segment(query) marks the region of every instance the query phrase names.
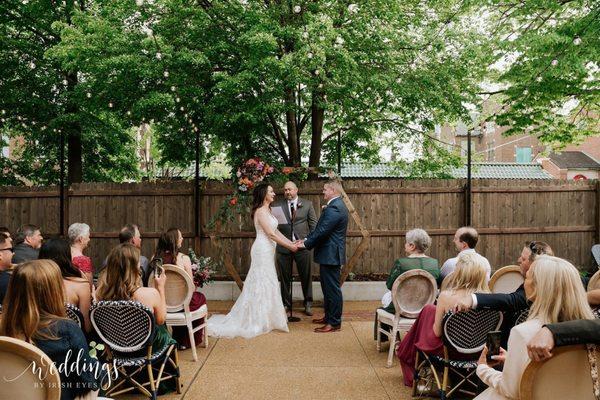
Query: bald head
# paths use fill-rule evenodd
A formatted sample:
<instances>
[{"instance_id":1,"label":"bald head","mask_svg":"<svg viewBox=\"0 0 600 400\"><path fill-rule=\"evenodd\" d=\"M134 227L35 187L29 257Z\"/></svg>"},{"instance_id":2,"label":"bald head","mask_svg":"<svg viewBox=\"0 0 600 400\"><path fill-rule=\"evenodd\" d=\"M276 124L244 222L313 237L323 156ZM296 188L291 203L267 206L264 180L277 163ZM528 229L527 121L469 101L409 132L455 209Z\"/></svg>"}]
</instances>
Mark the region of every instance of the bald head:
<instances>
[{"instance_id":1,"label":"bald head","mask_svg":"<svg viewBox=\"0 0 600 400\"><path fill-rule=\"evenodd\" d=\"M287 200L292 200L296 199L298 191L298 187L297 186L294 182L290 181L289 181L285 183L284 188L284 195Z\"/></svg>"},{"instance_id":2,"label":"bald head","mask_svg":"<svg viewBox=\"0 0 600 400\"><path fill-rule=\"evenodd\" d=\"M468 249L473 249L476 247L478 240L478 232L474 228L470 227L460 227L456 232L453 240L458 251L462 251Z\"/></svg>"}]
</instances>

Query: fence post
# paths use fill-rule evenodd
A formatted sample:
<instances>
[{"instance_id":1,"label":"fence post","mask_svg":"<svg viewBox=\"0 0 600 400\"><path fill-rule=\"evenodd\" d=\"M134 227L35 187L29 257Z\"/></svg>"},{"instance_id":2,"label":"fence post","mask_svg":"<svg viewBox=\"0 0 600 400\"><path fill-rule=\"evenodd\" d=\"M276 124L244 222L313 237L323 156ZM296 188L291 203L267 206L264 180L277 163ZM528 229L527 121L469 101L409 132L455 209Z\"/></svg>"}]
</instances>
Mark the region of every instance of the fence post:
<instances>
[{"instance_id":1,"label":"fence post","mask_svg":"<svg viewBox=\"0 0 600 400\"><path fill-rule=\"evenodd\" d=\"M600 177L596 182L596 199L595 203L596 213L596 236L595 234L596 243L600 243Z\"/></svg>"}]
</instances>

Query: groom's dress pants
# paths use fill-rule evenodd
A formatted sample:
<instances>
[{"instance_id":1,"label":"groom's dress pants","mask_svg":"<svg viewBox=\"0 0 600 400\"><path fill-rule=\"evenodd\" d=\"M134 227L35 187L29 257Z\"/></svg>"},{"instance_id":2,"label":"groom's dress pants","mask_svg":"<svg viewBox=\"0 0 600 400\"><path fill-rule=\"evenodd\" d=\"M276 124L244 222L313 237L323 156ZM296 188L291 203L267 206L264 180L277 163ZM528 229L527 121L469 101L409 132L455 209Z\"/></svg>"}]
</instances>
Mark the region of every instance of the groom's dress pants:
<instances>
[{"instance_id":1,"label":"groom's dress pants","mask_svg":"<svg viewBox=\"0 0 600 400\"><path fill-rule=\"evenodd\" d=\"M342 293L340 284L341 266L329 265L320 264L320 280L324 298L325 317L328 324L335 327L339 327L342 321L343 301Z\"/></svg>"}]
</instances>

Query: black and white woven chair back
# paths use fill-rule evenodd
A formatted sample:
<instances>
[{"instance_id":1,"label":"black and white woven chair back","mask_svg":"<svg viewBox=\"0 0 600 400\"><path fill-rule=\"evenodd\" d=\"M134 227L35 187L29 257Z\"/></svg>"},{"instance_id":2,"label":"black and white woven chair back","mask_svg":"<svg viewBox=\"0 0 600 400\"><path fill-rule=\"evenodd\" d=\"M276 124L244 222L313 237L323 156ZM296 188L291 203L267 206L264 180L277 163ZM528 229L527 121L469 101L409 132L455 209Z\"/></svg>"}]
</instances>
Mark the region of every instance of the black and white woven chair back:
<instances>
[{"instance_id":1,"label":"black and white woven chair back","mask_svg":"<svg viewBox=\"0 0 600 400\"><path fill-rule=\"evenodd\" d=\"M75 322L81 329L83 326L83 315L80 309L77 307L71 304L67 303L65 303L66 314L68 318Z\"/></svg>"},{"instance_id":2,"label":"black and white woven chair back","mask_svg":"<svg viewBox=\"0 0 600 400\"><path fill-rule=\"evenodd\" d=\"M530 310L531 309L528 308L524 309L519 312L517 317L515 321L515 326L525 322L528 318Z\"/></svg>"},{"instance_id":3,"label":"black and white woven chair back","mask_svg":"<svg viewBox=\"0 0 600 400\"><path fill-rule=\"evenodd\" d=\"M155 323L153 313L149 308L139 302L131 301L100 301L91 307L90 316L91 322L94 328L104 343L108 345L113 351L128 353L134 352L143 348L152 343Z\"/></svg>"},{"instance_id":4,"label":"black and white woven chair back","mask_svg":"<svg viewBox=\"0 0 600 400\"><path fill-rule=\"evenodd\" d=\"M485 345L488 332L497 330L500 328L503 318L501 311L487 310L469 310L471 311L455 313L448 312L444 318L443 326L444 334L444 341L460 353L469 354L480 352Z\"/></svg>"}]
</instances>

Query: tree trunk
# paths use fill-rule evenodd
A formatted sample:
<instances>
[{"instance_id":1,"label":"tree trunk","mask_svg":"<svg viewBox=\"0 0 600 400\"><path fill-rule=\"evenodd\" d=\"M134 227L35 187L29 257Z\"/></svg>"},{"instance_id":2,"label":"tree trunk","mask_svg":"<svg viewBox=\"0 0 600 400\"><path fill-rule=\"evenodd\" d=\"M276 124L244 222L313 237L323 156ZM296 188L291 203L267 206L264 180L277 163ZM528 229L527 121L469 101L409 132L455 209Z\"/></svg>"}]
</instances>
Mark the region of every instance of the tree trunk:
<instances>
[{"instance_id":1,"label":"tree trunk","mask_svg":"<svg viewBox=\"0 0 600 400\"><path fill-rule=\"evenodd\" d=\"M69 184L82 182L83 178L83 168L82 161L83 155L82 136L82 132L80 123L76 121L72 121L66 126L67 142L67 157L68 179ZM73 92L77 83L77 72L66 74L67 85L67 89L69 92ZM75 116L78 112L78 108L69 95L69 102L67 103L66 110L67 114Z\"/></svg>"},{"instance_id":2,"label":"tree trunk","mask_svg":"<svg viewBox=\"0 0 600 400\"><path fill-rule=\"evenodd\" d=\"M309 163L309 167L318 168L320 165L322 145L322 141L324 118L324 109L321 104L322 99L322 95L320 92L314 91L311 109L311 127L312 133L310 154Z\"/></svg>"},{"instance_id":3,"label":"tree trunk","mask_svg":"<svg viewBox=\"0 0 600 400\"><path fill-rule=\"evenodd\" d=\"M286 106L287 108L286 113L287 139L289 151L289 161L292 166L301 166L301 157L298 137L299 133L297 129L297 125L295 107L295 95L293 89L286 89Z\"/></svg>"}]
</instances>

